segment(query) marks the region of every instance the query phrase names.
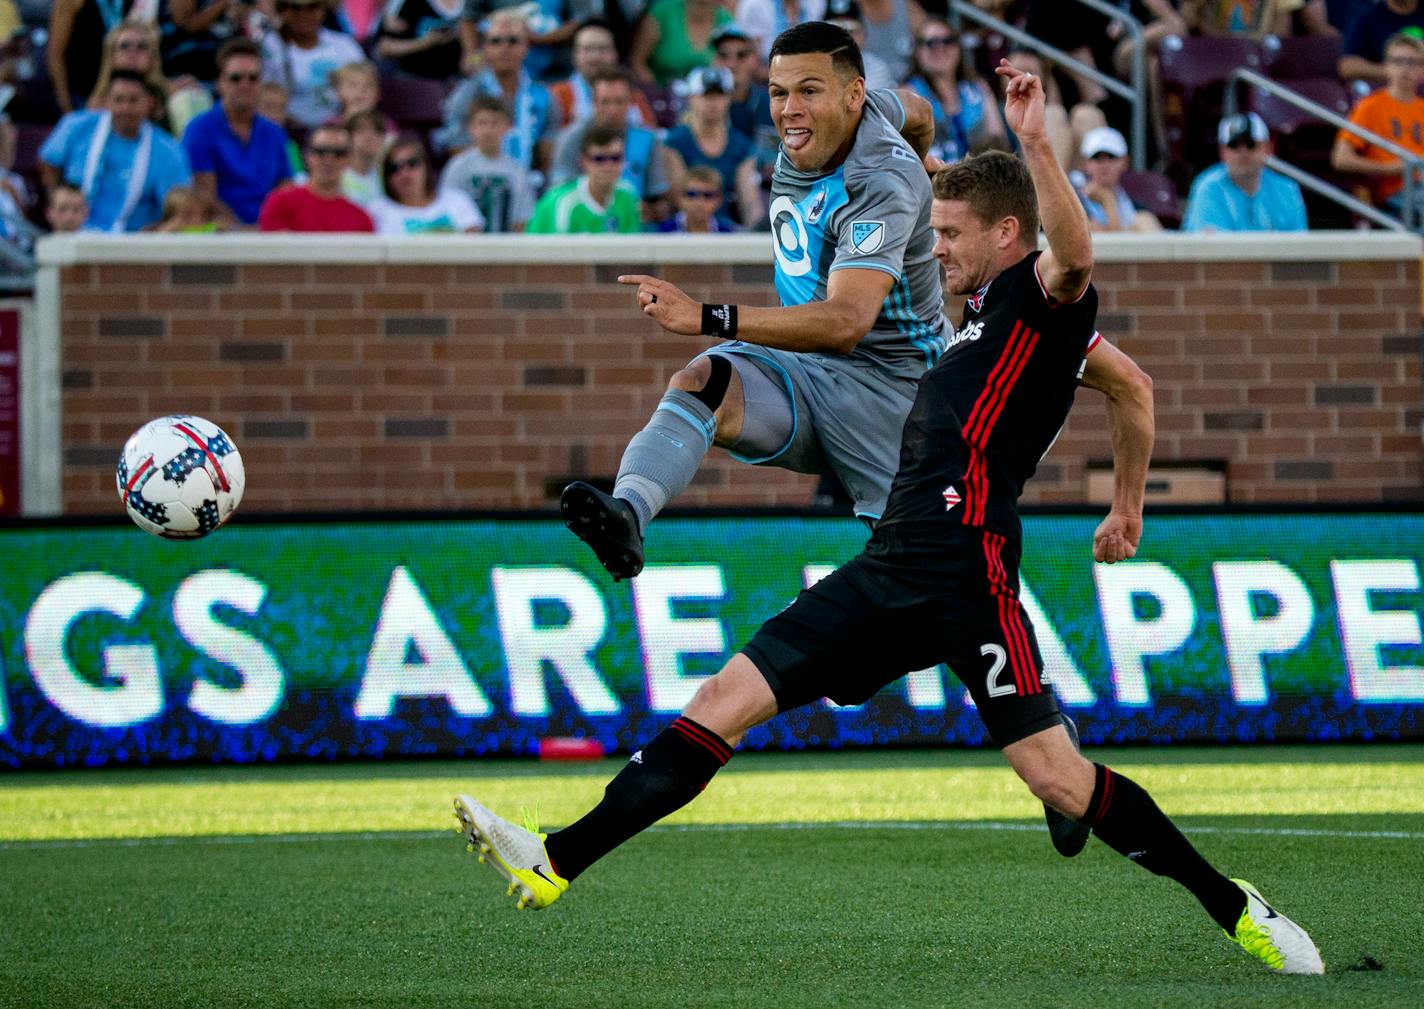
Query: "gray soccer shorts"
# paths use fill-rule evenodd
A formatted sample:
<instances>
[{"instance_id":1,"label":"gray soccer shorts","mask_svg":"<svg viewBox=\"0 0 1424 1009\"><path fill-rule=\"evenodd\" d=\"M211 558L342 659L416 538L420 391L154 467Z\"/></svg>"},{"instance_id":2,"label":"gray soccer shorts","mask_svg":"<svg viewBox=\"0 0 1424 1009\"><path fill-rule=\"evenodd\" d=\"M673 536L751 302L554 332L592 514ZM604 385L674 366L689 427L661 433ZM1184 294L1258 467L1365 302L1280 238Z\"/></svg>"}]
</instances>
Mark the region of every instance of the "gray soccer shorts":
<instances>
[{"instance_id":1,"label":"gray soccer shorts","mask_svg":"<svg viewBox=\"0 0 1424 1009\"><path fill-rule=\"evenodd\" d=\"M705 351L730 357L743 384L745 417L741 438L728 449L735 459L751 464L776 466L798 472L817 474L833 472L853 499L855 515L874 521L881 517L898 464L903 427L925 366L904 363L893 368L860 356L845 357L784 351L735 341Z\"/></svg>"}]
</instances>

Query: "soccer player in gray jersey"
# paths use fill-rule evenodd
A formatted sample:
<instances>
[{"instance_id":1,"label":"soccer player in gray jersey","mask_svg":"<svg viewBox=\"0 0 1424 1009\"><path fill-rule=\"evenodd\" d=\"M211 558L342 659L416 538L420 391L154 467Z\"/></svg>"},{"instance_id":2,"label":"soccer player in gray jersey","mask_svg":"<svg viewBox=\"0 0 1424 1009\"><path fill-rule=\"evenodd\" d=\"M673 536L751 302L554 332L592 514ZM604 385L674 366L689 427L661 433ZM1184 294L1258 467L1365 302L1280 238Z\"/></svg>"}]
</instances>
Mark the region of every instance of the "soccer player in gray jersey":
<instances>
[{"instance_id":1,"label":"soccer player in gray jersey","mask_svg":"<svg viewBox=\"0 0 1424 1009\"><path fill-rule=\"evenodd\" d=\"M743 461L811 473L834 473L855 501L855 513L872 524L880 516L897 463L900 434L919 380L946 347L948 330L929 220L930 174L941 165L926 155L934 133L929 104L908 91L866 92L861 54L848 32L824 22L807 22L784 31L772 45L769 82L771 113L783 145L774 170L770 212L779 307L700 304L669 282L643 274L618 278L636 288L641 310L669 332L726 339L675 374L653 417L625 450L612 496L580 481L566 487L560 501L565 521L594 551L615 580L636 576L643 567L643 533L650 519L687 486L713 443Z\"/></svg>"}]
</instances>

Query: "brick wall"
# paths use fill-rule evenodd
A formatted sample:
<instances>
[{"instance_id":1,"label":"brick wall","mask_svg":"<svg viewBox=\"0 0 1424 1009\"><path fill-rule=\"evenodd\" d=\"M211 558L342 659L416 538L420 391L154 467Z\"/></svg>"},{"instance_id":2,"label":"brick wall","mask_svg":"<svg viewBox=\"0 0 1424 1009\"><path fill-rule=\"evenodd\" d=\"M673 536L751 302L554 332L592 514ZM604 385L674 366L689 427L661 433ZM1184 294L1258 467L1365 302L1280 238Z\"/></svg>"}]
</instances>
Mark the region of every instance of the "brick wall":
<instances>
[{"instance_id":1,"label":"brick wall","mask_svg":"<svg viewBox=\"0 0 1424 1009\"><path fill-rule=\"evenodd\" d=\"M622 244L483 240L421 243L287 241L256 237L147 240L53 239L41 247L40 338L59 339L63 462L54 497L68 514L114 511L113 465L122 440L145 419L168 412L194 412L215 420L237 439L250 475L244 509L545 507L564 477L613 475L621 450L655 405L670 375L707 341L666 335L636 312L631 292L613 283L619 273L655 270L701 299L770 303L770 273L763 238L732 239L714 249L687 240ZM1157 381L1158 460L1226 459L1233 502L1415 499L1421 497L1419 266L1416 246L1349 235L1303 248L1256 241L1235 249L1218 240L1099 243L1100 329L1142 363ZM715 451L680 505L800 505L810 502L814 479L740 464ZM1027 497L1042 504L1082 501L1085 464L1110 455L1100 398L1087 391Z\"/></svg>"}]
</instances>

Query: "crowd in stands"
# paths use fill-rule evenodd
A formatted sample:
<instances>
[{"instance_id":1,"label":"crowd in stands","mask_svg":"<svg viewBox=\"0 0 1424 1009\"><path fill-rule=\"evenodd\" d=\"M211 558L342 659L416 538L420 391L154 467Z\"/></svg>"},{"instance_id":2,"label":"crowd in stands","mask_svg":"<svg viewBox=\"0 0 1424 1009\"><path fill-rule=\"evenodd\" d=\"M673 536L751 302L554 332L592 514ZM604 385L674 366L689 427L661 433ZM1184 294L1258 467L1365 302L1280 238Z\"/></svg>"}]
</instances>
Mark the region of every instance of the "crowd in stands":
<instances>
[{"instance_id":1,"label":"crowd in stands","mask_svg":"<svg viewBox=\"0 0 1424 1009\"><path fill-rule=\"evenodd\" d=\"M1093 75L1053 63L938 0L265 0L55 0L44 24L25 24L15 0L0 3L0 236L26 249L39 231L336 231L395 235L480 232L728 232L766 228L766 199L777 150L766 80L771 42L789 24L819 18L845 27L863 47L869 87L906 87L929 101L937 124L932 153L948 163L983 149L1014 149L992 66L1005 55L1046 81L1048 131L1097 231L1305 229L1308 207L1297 182L1266 165L1277 141L1300 138L1250 105L1229 117L1191 93L1173 92L1173 68L1194 43L1236 45L1236 53L1288 54L1313 66L1308 94L1337 88L1352 121L1412 155L1424 157L1424 11L1419 0L1113 0L1145 27L1140 37L1076 0L974 0L974 6L1116 79L1128 81L1141 37L1151 115L1143 152L1130 152L1128 107ZM1314 166L1376 206L1400 214L1406 175L1397 153L1330 126ZM1205 106L1216 134L1191 135Z\"/></svg>"}]
</instances>

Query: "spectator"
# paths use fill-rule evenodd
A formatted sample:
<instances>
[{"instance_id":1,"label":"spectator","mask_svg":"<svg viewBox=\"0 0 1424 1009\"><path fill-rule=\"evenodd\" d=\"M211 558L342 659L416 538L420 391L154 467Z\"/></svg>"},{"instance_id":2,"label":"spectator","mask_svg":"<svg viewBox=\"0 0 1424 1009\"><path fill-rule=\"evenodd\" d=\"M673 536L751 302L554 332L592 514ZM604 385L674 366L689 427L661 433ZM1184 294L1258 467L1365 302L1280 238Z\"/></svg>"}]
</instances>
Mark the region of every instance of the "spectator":
<instances>
[{"instance_id":1,"label":"spectator","mask_svg":"<svg viewBox=\"0 0 1424 1009\"><path fill-rule=\"evenodd\" d=\"M46 51L46 61L57 102L62 114L84 108L94 92L105 36L118 26L142 0L54 0L50 13Z\"/></svg>"},{"instance_id":2,"label":"spectator","mask_svg":"<svg viewBox=\"0 0 1424 1009\"><path fill-rule=\"evenodd\" d=\"M513 124L508 109L500 99L483 95L472 105L468 129L473 145L448 162L441 176L440 186L461 190L473 200L485 221L485 230L490 233L522 232L533 211L534 203L533 192L525 169L501 150L502 140Z\"/></svg>"},{"instance_id":3,"label":"spectator","mask_svg":"<svg viewBox=\"0 0 1424 1009\"><path fill-rule=\"evenodd\" d=\"M153 120L177 137L192 119L212 106L212 98L192 76L170 81L163 75L158 54L159 36L152 22L131 19L123 22L105 37L95 90L97 94L103 94L112 72L118 68L141 74L155 98Z\"/></svg>"},{"instance_id":4,"label":"spectator","mask_svg":"<svg viewBox=\"0 0 1424 1009\"><path fill-rule=\"evenodd\" d=\"M1323 0L1269 0L1245 5L1238 0L1184 0L1181 6L1182 16L1190 31L1204 36L1244 38L1259 41L1269 35L1288 36L1293 35L1293 20L1298 15L1309 34L1339 34L1329 25Z\"/></svg>"},{"instance_id":5,"label":"spectator","mask_svg":"<svg viewBox=\"0 0 1424 1009\"><path fill-rule=\"evenodd\" d=\"M769 62L771 45L778 34L792 26L805 22L823 20L826 10L826 0L740 0L736 7L736 22L745 33L745 37L751 42L763 65ZM714 36L713 45L717 44Z\"/></svg>"},{"instance_id":6,"label":"spectator","mask_svg":"<svg viewBox=\"0 0 1424 1009\"><path fill-rule=\"evenodd\" d=\"M51 190L62 180L80 187L90 207L86 226L98 230L129 233L144 230L160 218L167 191L177 185L189 185L192 181L187 158L175 139L149 121L154 99L142 76L130 70L115 70L102 97L104 109L71 113L63 118L41 148L39 170L47 190Z\"/></svg>"},{"instance_id":7,"label":"spectator","mask_svg":"<svg viewBox=\"0 0 1424 1009\"><path fill-rule=\"evenodd\" d=\"M336 112L330 121L344 123L350 116L360 113L379 110L381 95L380 75L376 64L368 60L360 60L337 68L331 72L330 81L336 104ZM389 139L394 139L399 129L397 124L382 113L382 131Z\"/></svg>"},{"instance_id":8,"label":"spectator","mask_svg":"<svg viewBox=\"0 0 1424 1009\"><path fill-rule=\"evenodd\" d=\"M851 34L861 51L867 90L898 87L899 80L889 65L879 54L866 50L866 37L860 8L856 0L828 0L825 20L844 29Z\"/></svg>"},{"instance_id":9,"label":"spectator","mask_svg":"<svg viewBox=\"0 0 1424 1009\"><path fill-rule=\"evenodd\" d=\"M1384 64L1388 75L1385 87L1363 98L1350 113L1350 122L1384 138L1416 155L1424 156L1424 100L1417 91L1424 80L1424 39L1410 32L1400 32L1390 38L1384 47ZM1400 159L1352 133L1342 130L1337 134L1330 162L1335 170L1370 177L1373 203L1400 213L1403 165Z\"/></svg>"},{"instance_id":10,"label":"spectator","mask_svg":"<svg viewBox=\"0 0 1424 1009\"><path fill-rule=\"evenodd\" d=\"M539 200L528 228L529 233L564 234L638 233L641 229L638 197L632 187L621 178L624 155L624 140L615 128L600 125L592 128L584 135L581 146L581 159L584 171L579 177L552 189Z\"/></svg>"},{"instance_id":11,"label":"spectator","mask_svg":"<svg viewBox=\"0 0 1424 1009\"><path fill-rule=\"evenodd\" d=\"M261 48L248 39L235 39L225 44L217 56L219 105L191 121L182 141L194 175L193 186L198 195L230 223L249 227L256 225L263 201L270 192L293 176L286 150L288 139L283 128L258 114L258 92L262 70Z\"/></svg>"},{"instance_id":12,"label":"spectator","mask_svg":"<svg viewBox=\"0 0 1424 1009\"><path fill-rule=\"evenodd\" d=\"M216 81L218 73L216 58L218 50L229 39L243 37L254 6L244 0L158 0L157 23L161 39L160 46L161 66L164 73L173 78L190 76L208 86Z\"/></svg>"},{"instance_id":13,"label":"spectator","mask_svg":"<svg viewBox=\"0 0 1424 1009\"><path fill-rule=\"evenodd\" d=\"M548 87L558 112L563 128L590 119L593 114L592 79L599 74L617 67L617 51L613 35L607 26L599 22L588 22L574 34L572 51L574 74ZM628 125L652 128L656 122L654 114L645 96L636 90L628 112Z\"/></svg>"},{"instance_id":14,"label":"spectator","mask_svg":"<svg viewBox=\"0 0 1424 1009\"><path fill-rule=\"evenodd\" d=\"M198 234L212 234L226 229L215 204L200 193L189 187L178 186L169 190L164 202L162 218L152 230L162 233Z\"/></svg>"},{"instance_id":15,"label":"spectator","mask_svg":"<svg viewBox=\"0 0 1424 1009\"><path fill-rule=\"evenodd\" d=\"M324 0L276 0L275 8L279 21L279 30L266 33L262 40L265 78L284 84L288 91L288 115L302 129L311 129L327 121L337 111L329 89L332 71L349 63L363 60L365 56L359 45L351 36L322 27L322 19L327 9Z\"/></svg>"},{"instance_id":16,"label":"spectator","mask_svg":"<svg viewBox=\"0 0 1424 1009\"><path fill-rule=\"evenodd\" d=\"M1206 170L1192 183L1182 227L1182 231L1301 231L1307 228L1306 214L1301 190L1294 181L1266 167L1265 163L1272 150L1269 129L1257 113L1243 113L1224 118L1219 124L1218 139L1221 163Z\"/></svg>"},{"instance_id":17,"label":"spectator","mask_svg":"<svg viewBox=\"0 0 1424 1009\"><path fill-rule=\"evenodd\" d=\"M914 51L914 41L923 25L926 15L924 10L916 0L859 0L860 20L865 41L861 44L862 52L874 54L887 65L894 81L898 84L908 76Z\"/></svg>"},{"instance_id":18,"label":"spectator","mask_svg":"<svg viewBox=\"0 0 1424 1009\"><path fill-rule=\"evenodd\" d=\"M464 80L446 100L444 123L436 144L444 150L458 150L468 143L466 128L472 103L480 94L501 98L513 111L513 128L504 141L504 150L527 170L546 171L552 155L555 121L550 94L546 88L534 81L523 66L529 47L529 35L523 16L509 11L498 11L489 18L484 40L485 68Z\"/></svg>"},{"instance_id":19,"label":"spectator","mask_svg":"<svg viewBox=\"0 0 1424 1009\"><path fill-rule=\"evenodd\" d=\"M752 138L732 129L729 115L733 79L730 71L719 67L704 67L693 71L683 84L690 106L682 124L668 132L665 143L670 153L669 170L676 188L689 166L705 165L715 168L724 180L723 201L735 200L740 223L749 227L763 215L760 181L755 164L755 145Z\"/></svg>"},{"instance_id":20,"label":"spectator","mask_svg":"<svg viewBox=\"0 0 1424 1009\"><path fill-rule=\"evenodd\" d=\"M307 183L281 187L268 196L259 215L259 230L266 232L372 232L375 226L367 212L341 194L342 173L350 157L351 143L350 135L344 127L329 124L318 127L310 133L305 152L310 175Z\"/></svg>"},{"instance_id":21,"label":"spectator","mask_svg":"<svg viewBox=\"0 0 1424 1009\"><path fill-rule=\"evenodd\" d=\"M285 132L289 124L289 118L287 110L288 100L288 91L282 84L272 81L264 81L259 85L258 98L258 115L281 126ZM300 144L288 134L285 150L292 178L298 181L305 179L305 167L302 159Z\"/></svg>"},{"instance_id":22,"label":"spectator","mask_svg":"<svg viewBox=\"0 0 1424 1009\"><path fill-rule=\"evenodd\" d=\"M377 110L372 109L347 116L343 124L351 135L352 151L350 162L343 171L342 191L347 198L364 207L385 194L381 168L381 164L388 142L385 126L385 117Z\"/></svg>"},{"instance_id":23,"label":"spectator","mask_svg":"<svg viewBox=\"0 0 1424 1009\"><path fill-rule=\"evenodd\" d=\"M658 231L665 233L728 233L737 231L737 226L719 212L723 204L724 182L716 169L705 164L689 168L684 176L682 184L676 193L677 213L658 225Z\"/></svg>"},{"instance_id":24,"label":"spectator","mask_svg":"<svg viewBox=\"0 0 1424 1009\"><path fill-rule=\"evenodd\" d=\"M638 81L666 86L690 73L693 69L710 65L714 56L711 39L716 30L733 20L731 13L716 0L654 0L636 31L628 63Z\"/></svg>"},{"instance_id":25,"label":"spectator","mask_svg":"<svg viewBox=\"0 0 1424 1009\"><path fill-rule=\"evenodd\" d=\"M575 178L583 165L580 153L585 135L596 126L606 127L619 134L624 147L623 178L647 204L645 208L653 219L665 218L666 210L653 205L665 197L671 187L668 170L668 150L652 131L628 125L628 113L634 92L631 75L620 67L599 74L593 81L594 115L590 120L576 124L563 132L558 140L551 170L551 184L561 185Z\"/></svg>"},{"instance_id":26,"label":"spectator","mask_svg":"<svg viewBox=\"0 0 1424 1009\"><path fill-rule=\"evenodd\" d=\"M935 124L935 137L929 152L947 163L959 161L970 153L978 143L989 137L1008 138L995 94L964 60L959 35L943 19L927 18L917 35L911 73L906 86L929 101Z\"/></svg>"},{"instance_id":27,"label":"spectator","mask_svg":"<svg viewBox=\"0 0 1424 1009\"><path fill-rule=\"evenodd\" d=\"M754 40L739 26L732 24L718 29L711 38L715 51L714 66L723 68L732 74L733 87L730 115L731 124L734 129L752 138L756 146L759 165L769 166L774 163L780 141L771 118L768 88L760 78L765 74L765 67L759 59Z\"/></svg>"},{"instance_id":28,"label":"spectator","mask_svg":"<svg viewBox=\"0 0 1424 1009\"><path fill-rule=\"evenodd\" d=\"M52 232L57 234L78 232L84 230L89 213L88 203L80 188L67 182L59 182L49 192L45 216Z\"/></svg>"},{"instance_id":29,"label":"spectator","mask_svg":"<svg viewBox=\"0 0 1424 1009\"><path fill-rule=\"evenodd\" d=\"M1128 167L1128 145L1122 133L1110 127L1104 126L1093 130L1085 137L1081 149L1084 165L1083 173L1086 180L1078 188L1078 194L1083 205L1092 231L1106 231L1158 232L1162 230L1162 224L1152 212L1137 209L1130 197L1121 185L1121 179Z\"/></svg>"},{"instance_id":30,"label":"spectator","mask_svg":"<svg viewBox=\"0 0 1424 1009\"><path fill-rule=\"evenodd\" d=\"M422 140L414 134L403 134L389 148L383 160L382 175L386 196L378 197L368 208L379 234L391 236L436 233L475 233L484 230L484 219L470 197L461 189L438 187L430 165L429 155Z\"/></svg>"},{"instance_id":31,"label":"spectator","mask_svg":"<svg viewBox=\"0 0 1424 1009\"><path fill-rule=\"evenodd\" d=\"M530 47L525 60L525 68L533 79L542 82L568 73L568 64L564 48L577 30L579 21L571 15L572 2L567 0L484 0L465 0L459 27L464 69L470 73L480 65L480 35L489 33L487 21L497 12L517 9L528 30ZM579 7L588 7L586 0L580 0ZM596 17L597 11L587 11Z\"/></svg>"},{"instance_id":32,"label":"spectator","mask_svg":"<svg viewBox=\"0 0 1424 1009\"><path fill-rule=\"evenodd\" d=\"M457 26L465 0L397 0L387 6L376 43L376 55L392 62L401 72L411 76L433 78L442 81L459 75L461 67L461 48Z\"/></svg>"},{"instance_id":33,"label":"spectator","mask_svg":"<svg viewBox=\"0 0 1424 1009\"><path fill-rule=\"evenodd\" d=\"M1383 60L1385 42L1398 33L1407 30L1424 31L1424 12L1420 6L1420 0L1379 0L1356 17L1346 34L1342 55L1338 64L1338 75L1345 80L1360 80L1374 86L1384 85L1388 76Z\"/></svg>"}]
</instances>

